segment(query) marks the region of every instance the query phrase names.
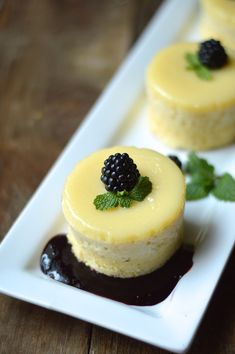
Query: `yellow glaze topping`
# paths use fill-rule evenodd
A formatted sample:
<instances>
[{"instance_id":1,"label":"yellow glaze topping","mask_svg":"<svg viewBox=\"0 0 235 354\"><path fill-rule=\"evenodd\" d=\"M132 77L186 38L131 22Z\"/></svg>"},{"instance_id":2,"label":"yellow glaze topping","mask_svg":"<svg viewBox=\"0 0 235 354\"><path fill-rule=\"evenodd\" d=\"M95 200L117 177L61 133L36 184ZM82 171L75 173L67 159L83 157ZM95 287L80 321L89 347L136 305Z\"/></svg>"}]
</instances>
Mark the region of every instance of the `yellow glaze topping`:
<instances>
[{"instance_id":1,"label":"yellow glaze topping","mask_svg":"<svg viewBox=\"0 0 235 354\"><path fill-rule=\"evenodd\" d=\"M73 229L90 238L116 244L121 243L139 241L155 236L162 231L178 218L182 214L185 200L185 186L184 177L179 168L168 158L152 150L146 149L140 149L132 147L114 147L95 152L77 165L66 181L63 197L63 209L65 217ZM119 207L104 211L96 210L93 201L97 194L101 194L106 192L103 184L100 180L101 170L105 159L110 155L118 152L127 152L137 165L141 175L149 177L153 185L152 192L141 202L134 202L130 208L123 208Z\"/></svg>"},{"instance_id":2,"label":"yellow glaze topping","mask_svg":"<svg viewBox=\"0 0 235 354\"><path fill-rule=\"evenodd\" d=\"M209 14L215 18L216 19L225 23L227 27L231 27L235 28L235 1L233 0L202 0L202 4L207 12Z\"/></svg>"},{"instance_id":3,"label":"yellow glaze topping","mask_svg":"<svg viewBox=\"0 0 235 354\"><path fill-rule=\"evenodd\" d=\"M230 56L228 64L220 69L212 70L212 80L203 80L198 77L194 71L186 69L187 65L185 54L188 52L195 53L198 48L198 43L176 43L164 49L154 57L147 70L147 88L150 95L156 96L166 100L172 106L181 107L191 111L206 112L228 107L235 104L235 59Z\"/></svg>"}]
</instances>

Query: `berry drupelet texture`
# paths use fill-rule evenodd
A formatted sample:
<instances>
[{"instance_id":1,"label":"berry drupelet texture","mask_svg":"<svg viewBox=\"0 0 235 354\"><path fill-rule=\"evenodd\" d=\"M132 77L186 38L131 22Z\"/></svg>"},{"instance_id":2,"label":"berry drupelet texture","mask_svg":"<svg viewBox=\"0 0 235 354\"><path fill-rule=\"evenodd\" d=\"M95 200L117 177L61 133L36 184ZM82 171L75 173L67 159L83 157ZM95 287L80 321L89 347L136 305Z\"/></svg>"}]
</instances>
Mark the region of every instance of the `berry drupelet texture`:
<instances>
[{"instance_id":1,"label":"berry drupelet texture","mask_svg":"<svg viewBox=\"0 0 235 354\"><path fill-rule=\"evenodd\" d=\"M101 171L101 180L104 184L107 191L114 192L120 192L125 190L128 191L132 190L137 183L140 176L139 172L136 165L127 153L119 154L121 153L117 153L109 156L104 162L104 166Z\"/></svg>"},{"instance_id":2,"label":"berry drupelet texture","mask_svg":"<svg viewBox=\"0 0 235 354\"><path fill-rule=\"evenodd\" d=\"M205 66L211 69L217 69L222 67L227 63L228 59L227 53L226 53L224 48L219 41L212 39L211 39L201 43L199 49L198 53L198 57L201 63Z\"/></svg>"}]
</instances>

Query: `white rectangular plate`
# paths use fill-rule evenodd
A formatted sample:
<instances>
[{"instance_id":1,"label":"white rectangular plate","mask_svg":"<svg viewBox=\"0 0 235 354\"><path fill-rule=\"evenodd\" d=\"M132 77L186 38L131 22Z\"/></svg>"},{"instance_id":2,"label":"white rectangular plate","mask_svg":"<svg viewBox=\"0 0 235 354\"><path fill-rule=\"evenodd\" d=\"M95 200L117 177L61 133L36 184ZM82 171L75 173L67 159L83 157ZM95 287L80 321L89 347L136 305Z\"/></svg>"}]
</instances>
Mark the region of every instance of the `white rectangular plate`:
<instances>
[{"instance_id":1,"label":"white rectangular plate","mask_svg":"<svg viewBox=\"0 0 235 354\"><path fill-rule=\"evenodd\" d=\"M185 216L186 230L186 241L196 246L193 267L180 281L170 296L158 305L146 307L129 306L85 292L46 278L39 269L40 254L48 239L55 234L66 229L61 211L61 195L65 179L77 161L100 148L118 144L152 148L164 153L176 153L184 161L185 151L175 152L165 146L148 132L144 92L144 74L149 61L158 50L176 40L197 38L198 9L197 0L186 0L182 8L182 0L167 0L154 18L86 119L19 217L0 246L0 290L5 294L88 321L175 352L183 352L188 348L197 329L234 244L235 234L232 225L235 213L235 204L219 202L211 197L201 201L187 203ZM219 167L218 173L225 171L235 174L235 146L200 154Z\"/></svg>"}]
</instances>

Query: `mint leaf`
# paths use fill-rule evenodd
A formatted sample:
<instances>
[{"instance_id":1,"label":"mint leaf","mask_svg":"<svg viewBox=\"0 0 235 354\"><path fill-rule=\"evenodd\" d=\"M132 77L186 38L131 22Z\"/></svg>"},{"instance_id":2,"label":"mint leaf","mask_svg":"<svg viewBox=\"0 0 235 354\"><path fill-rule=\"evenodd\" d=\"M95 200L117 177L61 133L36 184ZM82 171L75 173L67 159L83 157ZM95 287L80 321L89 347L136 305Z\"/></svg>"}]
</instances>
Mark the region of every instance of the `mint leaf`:
<instances>
[{"instance_id":1,"label":"mint leaf","mask_svg":"<svg viewBox=\"0 0 235 354\"><path fill-rule=\"evenodd\" d=\"M130 192L130 198L137 201L143 201L148 194L152 191L152 184L148 177L145 176L145 177L140 176L139 180L136 186Z\"/></svg>"},{"instance_id":2,"label":"mint leaf","mask_svg":"<svg viewBox=\"0 0 235 354\"><path fill-rule=\"evenodd\" d=\"M103 194L97 195L93 202L97 210L104 210L109 209L115 207L117 207L119 203L117 195L111 192L108 192Z\"/></svg>"},{"instance_id":3,"label":"mint leaf","mask_svg":"<svg viewBox=\"0 0 235 354\"><path fill-rule=\"evenodd\" d=\"M123 192L113 193L114 192L109 192L99 195L97 195L93 202L97 210L105 210L113 208L119 206L123 208L128 208L130 207L132 202L132 198L130 197L128 192L124 191Z\"/></svg>"},{"instance_id":4,"label":"mint leaf","mask_svg":"<svg viewBox=\"0 0 235 354\"><path fill-rule=\"evenodd\" d=\"M187 53L185 54L185 58L186 60L188 65L187 65L186 69L194 71L197 76L201 79L206 80L210 80L212 79L212 75L210 70L202 64L201 63L196 53Z\"/></svg>"},{"instance_id":5,"label":"mint leaf","mask_svg":"<svg viewBox=\"0 0 235 354\"><path fill-rule=\"evenodd\" d=\"M197 55L193 53L186 53L185 56L186 62L187 60L188 65L187 69L192 70L196 67L199 67L201 64Z\"/></svg>"},{"instance_id":6,"label":"mint leaf","mask_svg":"<svg viewBox=\"0 0 235 354\"><path fill-rule=\"evenodd\" d=\"M195 200L200 199L206 197L210 192L218 199L226 201L235 201L235 180L231 174L226 173L221 176L216 176L214 169L214 166L210 165L205 159L200 158L192 151L188 156L188 160L186 164L186 171L191 178L189 182L186 187L186 200Z\"/></svg>"},{"instance_id":7,"label":"mint leaf","mask_svg":"<svg viewBox=\"0 0 235 354\"><path fill-rule=\"evenodd\" d=\"M202 172L200 173L196 173L192 174L191 178L191 182L195 184L199 184L204 185L202 186L212 189L214 185L214 175L207 174L206 172Z\"/></svg>"},{"instance_id":8,"label":"mint leaf","mask_svg":"<svg viewBox=\"0 0 235 354\"><path fill-rule=\"evenodd\" d=\"M225 173L225 174L218 178L215 187L212 191L212 194L217 198L224 201L235 201L235 180L229 173Z\"/></svg>"},{"instance_id":9,"label":"mint leaf","mask_svg":"<svg viewBox=\"0 0 235 354\"><path fill-rule=\"evenodd\" d=\"M129 208L131 206L132 200L129 196L122 196L124 197L119 197L118 200L120 207L125 208Z\"/></svg>"},{"instance_id":10,"label":"mint leaf","mask_svg":"<svg viewBox=\"0 0 235 354\"><path fill-rule=\"evenodd\" d=\"M186 186L186 200L196 200L201 199L207 196L212 188L214 187L215 174L214 173L214 166L210 165L205 159L199 157L192 151L188 156L188 160L186 164L186 171L191 177L191 181Z\"/></svg>"},{"instance_id":11,"label":"mint leaf","mask_svg":"<svg viewBox=\"0 0 235 354\"><path fill-rule=\"evenodd\" d=\"M195 183L191 182L186 185L186 200L190 201L195 200L201 199L206 197L207 196L208 196L210 190L206 186L202 185L199 183Z\"/></svg>"},{"instance_id":12,"label":"mint leaf","mask_svg":"<svg viewBox=\"0 0 235 354\"><path fill-rule=\"evenodd\" d=\"M139 202L144 200L147 195L151 192L152 188L152 184L148 177L144 177L140 176L137 184L130 192L126 191L118 192L117 193L109 192L99 195L96 196L93 202L97 210L105 210L119 206L123 208L129 208L134 200Z\"/></svg>"},{"instance_id":13,"label":"mint leaf","mask_svg":"<svg viewBox=\"0 0 235 354\"><path fill-rule=\"evenodd\" d=\"M195 174L202 176L207 179L212 180L214 179L214 166L209 164L205 159L201 158L199 158L194 152L190 152L188 156L188 160L186 164L186 172L190 173L188 174L197 175Z\"/></svg>"},{"instance_id":14,"label":"mint leaf","mask_svg":"<svg viewBox=\"0 0 235 354\"><path fill-rule=\"evenodd\" d=\"M195 70L195 72L199 78L204 79L202 80L207 80L207 81L212 79L212 75L210 70L208 70L205 66L201 65L201 66L196 69L198 70Z\"/></svg>"}]
</instances>

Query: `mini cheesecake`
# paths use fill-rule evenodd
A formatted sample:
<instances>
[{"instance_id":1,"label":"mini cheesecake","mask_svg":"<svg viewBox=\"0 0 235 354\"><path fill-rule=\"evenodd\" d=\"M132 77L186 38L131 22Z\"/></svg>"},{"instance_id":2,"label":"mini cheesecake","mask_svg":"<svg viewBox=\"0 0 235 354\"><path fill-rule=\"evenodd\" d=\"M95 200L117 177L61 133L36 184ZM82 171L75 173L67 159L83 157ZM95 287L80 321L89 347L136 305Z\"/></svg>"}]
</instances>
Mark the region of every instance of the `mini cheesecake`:
<instances>
[{"instance_id":1,"label":"mini cheesecake","mask_svg":"<svg viewBox=\"0 0 235 354\"><path fill-rule=\"evenodd\" d=\"M226 46L230 48L235 49L235 0L201 0L202 8L201 33L204 38L216 38L222 41Z\"/></svg>"},{"instance_id":2,"label":"mini cheesecake","mask_svg":"<svg viewBox=\"0 0 235 354\"><path fill-rule=\"evenodd\" d=\"M216 70L211 70L212 79L208 80L204 80L197 76L195 72L187 69L186 53L196 53L199 47L199 43L188 43L176 43L164 49L154 57L147 69L146 81L148 101L148 113L151 130L168 145L173 147L197 150L204 150L219 147L230 143L235 140L235 60L231 53L229 53L229 59L225 66Z\"/></svg>"},{"instance_id":3,"label":"mini cheesecake","mask_svg":"<svg viewBox=\"0 0 235 354\"><path fill-rule=\"evenodd\" d=\"M65 184L62 203L64 215L69 226L68 239L72 246L72 250L77 259L97 272L110 276L124 278L135 277L149 273L159 268L167 262L180 246L183 238L182 231L182 226L185 197L185 183L183 173L172 160L152 150L121 146L99 150L78 163L78 164L68 177ZM106 192L104 185L100 178L104 161L111 155L117 153L127 153L134 161L137 166L141 176L148 176L152 184L152 190L142 202L134 201L129 208L116 207L106 210L97 210L93 202L95 197Z\"/></svg>"}]
</instances>

